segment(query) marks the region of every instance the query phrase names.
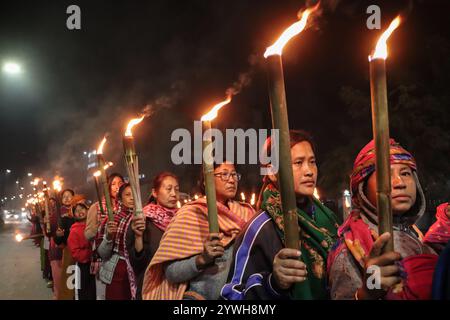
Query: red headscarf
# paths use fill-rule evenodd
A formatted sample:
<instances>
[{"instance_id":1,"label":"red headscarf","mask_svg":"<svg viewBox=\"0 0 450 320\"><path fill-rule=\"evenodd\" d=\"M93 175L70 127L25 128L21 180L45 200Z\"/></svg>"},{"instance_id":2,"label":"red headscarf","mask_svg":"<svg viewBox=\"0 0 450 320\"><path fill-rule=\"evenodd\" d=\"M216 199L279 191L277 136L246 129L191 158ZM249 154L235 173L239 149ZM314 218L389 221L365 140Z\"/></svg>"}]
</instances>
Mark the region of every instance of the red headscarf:
<instances>
[{"instance_id":1,"label":"red headscarf","mask_svg":"<svg viewBox=\"0 0 450 320\"><path fill-rule=\"evenodd\" d=\"M437 220L430 228L423 239L424 243L440 243L445 244L450 241L450 220L446 213L448 206L448 202L438 205L436 216Z\"/></svg>"}]
</instances>

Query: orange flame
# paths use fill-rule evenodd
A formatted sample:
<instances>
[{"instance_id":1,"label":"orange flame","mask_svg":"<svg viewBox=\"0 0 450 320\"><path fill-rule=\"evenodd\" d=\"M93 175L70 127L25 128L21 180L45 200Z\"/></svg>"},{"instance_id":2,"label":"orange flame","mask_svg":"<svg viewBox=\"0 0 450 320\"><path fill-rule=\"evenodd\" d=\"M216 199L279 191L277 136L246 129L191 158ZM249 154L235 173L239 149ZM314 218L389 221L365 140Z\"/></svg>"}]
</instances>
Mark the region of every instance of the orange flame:
<instances>
[{"instance_id":1,"label":"orange flame","mask_svg":"<svg viewBox=\"0 0 450 320\"><path fill-rule=\"evenodd\" d=\"M97 154L103 154L103 148L107 140L106 136L105 136L99 146L97 150Z\"/></svg>"},{"instance_id":2,"label":"orange flame","mask_svg":"<svg viewBox=\"0 0 450 320\"><path fill-rule=\"evenodd\" d=\"M57 177L56 177L52 184L53 185L53 189L58 192L60 192L62 189L62 184L59 178Z\"/></svg>"},{"instance_id":3,"label":"orange flame","mask_svg":"<svg viewBox=\"0 0 450 320\"><path fill-rule=\"evenodd\" d=\"M306 9L302 14L301 19L293 24L285 30L275 43L271 46L266 49L264 56L266 58L273 55L281 55L284 47L290 39L297 35L304 30L307 24L308 18L312 12L318 9L320 2L314 7Z\"/></svg>"},{"instance_id":4,"label":"orange flame","mask_svg":"<svg viewBox=\"0 0 450 320\"><path fill-rule=\"evenodd\" d=\"M35 178L33 182L33 185L36 186L39 184L40 179L39 178Z\"/></svg>"},{"instance_id":5,"label":"orange flame","mask_svg":"<svg viewBox=\"0 0 450 320\"><path fill-rule=\"evenodd\" d=\"M388 54L387 51L387 43L386 43L388 39L395 29L400 25L401 21L401 17L397 16L391 23L388 28L381 36L377 43L374 53L370 56L369 57L369 61L371 61L375 59L386 59Z\"/></svg>"},{"instance_id":6,"label":"orange flame","mask_svg":"<svg viewBox=\"0 0 450 320\"><path fill-rule=\"evenodd\" d=\"M253 207L254 206L256 202L256 197L255 193L252 193L250 203Z\"/></svg>"},{"instance_id":7,"label":"orange flame","mask_svg":"<svg viewBox=\"0 0 450 320\"><path fill-rule=\"evenodd\" d=\"M145 117L145 115L140 118L137 118L130 120L127 126L126 133L125 131L125 136L130 137L132 137L132 128L136 125L140 123Z\"/></svg>"},{"instance_id":8,"label":"orange flame","mask_svg":"<svg viewBox=\"0 0 450 320\"><path fill-rule=\"evenodd\" d=\"M17 242L21 242L23 240L23 236L20 234L16 234L15 238Z\"/></svg>"},{"instance_id":9,"label":"orange flame","mask_svg":"<svg viewBox=\"0 0 450 320\"><path fill-rule=\"evenodd\" d=\"M113 162L107 162L109 163L105 164L104 168L105 170L108 169L108 168L113 166Z\"/></svg>"},{"instance_id":10,"label":"orange flame","mask_svg":"<svg viewBox=\"0 0 450 320\"><path fill-rule=\"evenodd\" d=\"M101 174L102 173L98 170L95 172L94 172L93 176L95 177L99 177Z\"/></svg>"},{"instance_id":11,"label":"orange flame","mask_svg":"<svg viewBox=\"0 0 450 320\"><path fill-rule=\"evenodd\" d=\"M227 99L217 104L206 114L201 117L201 121L210 121L216 118L217 116L218 111L224 106L230 103L231 101L231 96L228 96Z\"/></svg>"}]
</instances>

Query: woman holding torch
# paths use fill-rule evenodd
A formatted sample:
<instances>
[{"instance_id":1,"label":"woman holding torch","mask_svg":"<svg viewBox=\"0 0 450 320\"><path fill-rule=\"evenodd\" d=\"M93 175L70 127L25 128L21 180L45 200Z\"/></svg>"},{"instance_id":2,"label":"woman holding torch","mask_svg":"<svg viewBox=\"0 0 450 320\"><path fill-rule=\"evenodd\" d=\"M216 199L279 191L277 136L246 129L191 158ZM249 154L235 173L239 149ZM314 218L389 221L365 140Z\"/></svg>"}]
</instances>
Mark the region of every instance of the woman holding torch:
<instances>
[{"instance_id":1,"label":"woman holding torch","mask_svg":"<svg viewBox=\"0 0 450 320\"><path fill-rule=\"evenodd\" d=\"M153 181L153 186L149 202L143 209L143 215L134 216L127 232L126 241L129 259L136 277L137 288L136 299L142 299L142 287L145 271L158 248L162 236L177 210L177 202L179 199L179 188L178 177L169 172L162 172L155 177Z\"/></svg>"},{"instance_id":2,"label":"woman holding torch","mask_svg":"<svg viewBox=\"0 0 450 320\"><path fill-rule=\"evenodd\" d=\"M88 212L86 224L85 235L88 240L94 240L98 231L99 225L104 219L107 215L105 200L103 197L101 200L103 210L101 210L100 203L100 199L91 206ZM118 173L113 173L108 176L108 186L112 204L114 205L114 211L118 210L116 206L117 202L116 199L120 186L124 183L124 179L122 175Z\"/></svg>"},{"instance_id":3,"label":"woman holding torch","mask_svg":"<svg viewBox=\"0 0 450 320\"><path fill-rule=\"evenodd\" d=\"M49 258L52 271L54 299L59 299L60 295L62 271L63 250L56 242L57 238L64 236L64 231L59 227L58 222L62 216L65 216L69 214L71 201L74 194L74 190L66 189L61 195L61 199L62 205L58 211L57 206L57 200L52 198L49 199L49 209L51 213L49 218L50 224L50 230L49 237L50 235ZM46 222L48 217L43 217Z\"/></svg>"},{"instance_id":4,"label":"woman holding torch","mask_svg":"<svg viewBox=\"0 0 450 320\"><path fill-rule=\"evenodd\" d=\"M62 266L59 293L58 300L73 300L75 291L67 286L67 280L70 274L67 271L74 263L71 253L67 245L67 240L69 236L71 226L75 223L72 210L72 201L75 195L73 190L69 189L61 191L61 199L60 216L58 220L58 226L56 232L56 236L54 239L55 243L63 250L62 261Z\"/></svg>"},{"instance_id":5,"label":"woman holding torch","mask_svg":"<svg viewBox=\"0 0 450 320\"><path fill-rule=\"evenodd\" d=\"M84 234L87 240L92 241L92 250L93 252L91 262L91 273L96 276L96 288L97 300L105 300L105 284L98 279L98 272L100 267L101 261L96 250L96 244L101 242L102 239L99 238L98 230L101 223L107 216L106 202L104 197L100 199L100 194L98 192L99 200L91 205L87 214L86 225L84 232ZM108 176L108 187L114 212L117 212L117 203L116 199L120 187L124 182L124 178L118 173L113 173ZM98 178L94 173L94 179Z\"/></svg>"},{"instance_id":6,"label":"woman holding torch","mask_svg":"<svg viewBox=\"0 0 450 320\"><path fill-rule=\"evenodd\" d=\"M272 173L264 177L264 184L261 190L258 207L263 210L253 218L236 242L236 248L227 284L223 288L221 292L222 297L228 300L310 299L328 299L328 293L326 287L326 263L328 253L335 241L337 228L337 221L333 212L324 206L313 196L318 172L316 162L313 143L311 137L306 132L290 130L290 142L293 176L297 207L297 218L301 250L286 248L284 222L277 177ZM268 138L265 145L265 153L270 156L272 148L272 139ZM273 168L270 164L268 169Z\"/></svg>"},{"instance_id":7,"label":"woman holding torch","mask_svg":"<svg viewBox=\"0 0 450 320\"><path fill-rule=\"evenodd\" d=\"M338 232L340 238L329 258L328 265L332 299L431 299L432 278L434 267L437 261L437 256L431 248L420 241L421 235L419 229L413 224L425 213L425 198L417 176L417 167L414 157L406 150L391 138L390 143L390 157L391 201L393 220L393 235L388 233L379 234L379 215L376 205L376 193L375 144L373 140L363 148L356 158L351 176L352 198L354 209L341 227ZM383 248L392 237L395 251L383 252Z\"/></svg>"},{"instance_id":8,"label":"woman holding torch","mask_svg":"<svg viewBox=\"0 0 450 320\"><path fill-rule=\"evenodd\" d=\"M230 267L234 241L246 223L254 214L254 209L248 204L234 201L237 191L240 175L233 164L227 162L220 164L214 164L214 177L219 233L210 233L208 218L208 205L205 197L192 201L180 208L163 235L160 245L145 273L142 294L144 300L178 300L182 299L195 300L215 300L219 298L221 289L225 282ZM200 188L205 189L203 174L200 183Z\"/></svg>"},{"instance_id":9,"label":"woman holding torch","mask_svg":"<svg viewBox=\"0 0 450 320\"><path fill-rule=\"evenodd\" d=\"M117 196L117 211L114 215L114 219L110 221L106 216L99 229L99 241L101 241L98 246L97 251L102 261L99 273L99 277L102 282L106 284L105 297L106 300L130 300L135 297L136 291L136 286L134 274L128 258L125 242L125 236L133 215L134 201L130 184L126 183L119 188Z\"/></svg>"}]
</instances>

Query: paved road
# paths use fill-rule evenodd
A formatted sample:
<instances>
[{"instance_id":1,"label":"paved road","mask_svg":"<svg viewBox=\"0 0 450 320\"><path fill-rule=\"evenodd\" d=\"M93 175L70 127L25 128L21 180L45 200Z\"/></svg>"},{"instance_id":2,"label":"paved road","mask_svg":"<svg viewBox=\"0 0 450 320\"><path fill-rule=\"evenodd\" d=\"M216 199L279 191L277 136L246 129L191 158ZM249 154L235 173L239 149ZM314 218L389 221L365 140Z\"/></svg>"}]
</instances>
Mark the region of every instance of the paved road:
<instances>
[{"instance_id":1,"label":"paved road","mask_svg":"<svg viewBox=\"0 0 450 320\"><path fill-rule=\"evenodd\" d=\"M11 299L15 300L19 299L30 300L50 300L52 297L51 289L47 288L40 269L40 253L39 248L35 247L31 240L27 240L19 243L15 241L15 233L18 231L25 235L29 234L31 226L28 224L10 224L0 225L0 299Z\"/></svg>"}]
</instances>

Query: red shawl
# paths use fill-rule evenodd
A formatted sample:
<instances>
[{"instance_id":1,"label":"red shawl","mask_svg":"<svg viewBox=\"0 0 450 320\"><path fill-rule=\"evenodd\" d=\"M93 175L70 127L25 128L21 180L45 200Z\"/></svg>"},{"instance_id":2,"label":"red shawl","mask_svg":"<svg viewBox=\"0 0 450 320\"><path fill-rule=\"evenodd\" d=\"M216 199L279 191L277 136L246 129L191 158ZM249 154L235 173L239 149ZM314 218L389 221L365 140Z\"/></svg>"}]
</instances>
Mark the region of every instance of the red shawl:
<instances>
[{"instance_id":1,"label":"red shawl","mask_svg":"<svg viewBox=\"0 0 450 320\"><path fill-rule=\"evenodd\" d=\"M436 216L437 221L431 226L423 239L424 243L436 243L445 244L450 241L450 220L447 214L448 202L442 204L437 207L437 211Z\"/></svg>"},{"instance_id":2,"label":"red shawl","mask_svg":"<svg viewBox=\"0 0 450 320\"><path fill-rule=\"evenodd\" d=\"M143 212L146 217L148 217L157 228L164 232L177 211L177 209L169 209L158 204L150 203L143 208Z\"/></svg>"}]
</instances>

